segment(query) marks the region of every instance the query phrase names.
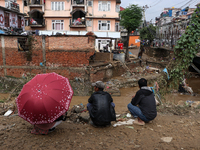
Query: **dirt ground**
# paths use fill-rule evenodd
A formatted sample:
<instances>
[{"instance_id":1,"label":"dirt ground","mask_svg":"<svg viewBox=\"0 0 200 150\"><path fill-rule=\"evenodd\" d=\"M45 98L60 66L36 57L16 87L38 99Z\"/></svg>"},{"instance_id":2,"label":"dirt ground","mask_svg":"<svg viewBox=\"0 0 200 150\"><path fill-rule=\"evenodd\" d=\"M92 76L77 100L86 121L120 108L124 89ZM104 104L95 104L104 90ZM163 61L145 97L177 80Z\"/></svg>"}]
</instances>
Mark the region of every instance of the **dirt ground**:
<instances>
[{"instance_id":1,"label":"dirt ground","mask_svg":"<svg viewBox=\"0 0 200 150\"><path fill-rule=\"evenodd\" d=\"M96 128L86 123L75 123L67 120L59 125L54 132L50 133L47 135L35 135L30 133L33 126L21 118L16 115L10 117L0 116L0 149L19 150L29 149L44 150L49 149L54 150L58 149L62 150L100 150L104 149L115 150L129 150L133 149L142 150L196 150L200 149L199 139L200 141L200 109L186 106L185 105L181 106L177 105L180 101L186 102L187 100L194 101L200 101L200 91L199 87L200 83L200 78L192 80L191 84L195 87L195 92L198 96L182 95L178 93L173 93L165 96L166 105L157 107L158 113L157 117L153 121L142 126L134 125L126 125L114 127L113 126L102 128ZM117 114L125 114L129 113L127 109L127 104L130 103L132 97L138 89L138 86L133 88L128 88L120 89L121 96L112 97L116 106L115 109ZM70 106L71 109L75 105L81 104L86 105L89 97L87 96L73 96ZM5 99L10 95L8 94L0 94L0 100ZM132 53L137 54L137 51L131 51ZM117 122L112 122L113 124Z\"/></svg>"},{"instance_id":2,"label":"dirt ground","mask_svg":"<svg viewBox=\"0 0 200 150\"><path fill-rule=\"evenodd\" d=\"M199 96L195 96L175 94L171 94L165 97L169 100L168 106L158 106L158 116L151 123L147 123L143 126L134 125L126 125L114 127L113 126L102 128L95 128L88 124L78 123L74 123L68 120L60 124L55 131L47 135L34 135L30 133L33 126L19 117L17 116L8 117L0 116L0 139L1 137L0 145L1 149L43 149L67 149L72 150L90 149L95 150L100 149L121 150L125 149L152 150L178 150L176 149L195 150L200 149L200 143L199 145L200 135L199 133L200 129L200 109L193 109L190 107L175 107L179 100L199 100ZM137 87L133 88L121 89L121 96L113 97L116 108L116 114L124 114L128 113L127 109L127 105L132 97L138 89ZM74 96L71 103L70 107L82 103L83 105L87 104L88 96L83 97L79 96ZM7 97L9 94L1 94L0 97ZM163 138L170 139L166 142ZM116 122L112 122L113 125Z\"/></svg>"}]
</instances>

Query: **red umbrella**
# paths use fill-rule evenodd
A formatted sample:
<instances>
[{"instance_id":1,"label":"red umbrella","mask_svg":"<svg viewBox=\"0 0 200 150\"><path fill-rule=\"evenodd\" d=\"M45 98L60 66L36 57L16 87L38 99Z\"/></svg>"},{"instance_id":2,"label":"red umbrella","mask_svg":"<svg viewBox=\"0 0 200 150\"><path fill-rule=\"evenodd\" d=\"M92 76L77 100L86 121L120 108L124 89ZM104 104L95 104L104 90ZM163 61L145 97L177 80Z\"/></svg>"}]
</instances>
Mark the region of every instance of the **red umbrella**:
<instances>
[{"instance_id":1,"label":"red umbrella","mask_svg":"<svg viewBox=\"0 0 200 150\"><path fill-rule=\"evenodd\" d=\"M25 84L22 90L16 100L18 111L19 116L21 117L32 124L40 124L51 123L54 121L66 112L69 108L70 103L73 95L73 91L70 84L68 79L62 76L55 73L48 73L46 74L39 74L35 76L32 80Z\"/></svg>"}]
</instances>

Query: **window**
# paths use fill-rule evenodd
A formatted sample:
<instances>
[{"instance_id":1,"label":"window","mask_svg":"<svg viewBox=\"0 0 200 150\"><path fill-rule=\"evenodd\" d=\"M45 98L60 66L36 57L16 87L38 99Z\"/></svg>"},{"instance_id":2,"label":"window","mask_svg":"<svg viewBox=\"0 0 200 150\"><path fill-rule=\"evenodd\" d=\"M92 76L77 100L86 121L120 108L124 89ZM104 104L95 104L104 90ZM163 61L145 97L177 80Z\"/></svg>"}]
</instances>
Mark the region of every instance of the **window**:
<instances>
[{"instance_id":1,"label":"window","mask_svg":"<svg viewBox=\"0 0 200 150\"><path fill-rule=\"evenodd\" d=\"M21 28L22 26L22 21L20 16L18 16L18 28Z\"/></svg>"},{"instance_id":2,"label":"window","mask_svg":"<svg viewBox=\"0 0 200 150\"><path fill-rule=\"evenodd\" d=\"M29 20L25 19L25 26L28 26L28 21Z\"/></svg>"},{"instance_id":3,"label":"window","mask_svg":"<svg viewBox=\"0 0 200 150\"><path fill-rule=\"evenodd\" d=\"M64 10L64 2L51 2L51 10L56 10L57 11Z\"/></svg>"},{"instance_id":4,"label":"window","mask_svg":"<svg viewBox=\"0 0 200 150\"><path fill-rule=\"evenodd\" d=\"M88 1L88 6L93 6L93 1Z\"/></svg>"},{"instance_id":5,"label":"window","mask_svg":"<svg viewBox=\"0 0 200 150\"><path fill-rule=\"evenodd\" d=\"M110 21L98 21L98 29L101 30L106 31L110 30Z\"/></svg>"},{"instance_id":6,"label":"window","mask_svg":"<svg viewBox=\"0 0 200 150\"><path fill-rule=\"evenodd\" d=\"M27 1L26 0L22 1L24 2L24 6L27 6Z\"/></svg>"},{"instance_id":7,"label":"window","mask_svg":"<svg viewBox=\"0 0 200 150\"><path fill-rule=\"evenodd\" d=\"M120 5L116 5L116 12L120 12Z\"/></svg>"},{"instance_id":8,"label":"window","mask_svg":"<svg viewBox=\"0 0 200 150\"><path fill-rule=\"evenodd\" d=\"M101 11L110 11L111 5L111 1L99 1L98 4L98 10Z\"/></svg>"},{"instance_id":9,"label":"window","mask_svg":"<svg viewBox=\"0 0 200 150\"><path fill-rule=\"evenodd\" d=\"M117 31L118 33L119 29L119 23L115 23L115 31Z\"/></svg>"},{"instance_id":10,"label":"window","mask_svg":"<svg viewBox=\"0 0 200 150\"><path fill-rule=\"evenodd\" d=\"M9 13L4 12L4 17L5 23L5 27L9 27L10 25L9 17Z\"/></svg>"},{"instance_id":11,"label":"window","mask_svg":"<svg viewBox=\"0 0 200 150\"><path fill-rule=\"evenodd\" d=\"M62 20L52 20L52 30L63 30L64 25L64 21Z\"/></svg>"}]
</instances>

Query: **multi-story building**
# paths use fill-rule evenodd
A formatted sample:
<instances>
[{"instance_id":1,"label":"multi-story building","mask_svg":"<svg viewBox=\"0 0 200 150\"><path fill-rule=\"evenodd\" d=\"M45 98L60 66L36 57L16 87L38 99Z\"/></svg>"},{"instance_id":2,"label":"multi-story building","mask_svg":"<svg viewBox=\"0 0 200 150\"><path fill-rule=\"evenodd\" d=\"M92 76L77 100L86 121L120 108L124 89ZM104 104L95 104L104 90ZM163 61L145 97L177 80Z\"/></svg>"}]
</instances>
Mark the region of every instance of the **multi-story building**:
<instances>
[{"instance_id":1,"label":"multi-story building","mask_svg":"<svg viewBox=\"0 0 200 150\"><path fill-rule=\"evenodd\" d=\"M119 25L119 16L120 6L121 0L17 0L17 1L22 9L20 11L27 14L25 23L26 25L25 30L39 30L40 35L44 34L46 35L50 35L58 33L69 35L84 35L88 32L92 32L98 37L104 39L97 39L96 43L96 49L101 49L108 44L111 38L120 38Z\"/></svg>"},{"instance_id":2,"label":"multi-story building","mask_svg":"<svg viewBox=\"0 0 200 150\"><path fill-rule=\"evenodd\" d=\"M158 27L156 33L157 41L157 45L164 46L169 48L173 48L177 41L184 32L185 34L185 30L190 21L189 19L195 8L191 8L187 7L183 9L177 8L165 8L163 12L160 14L160 18L156 18L156 24Z\"/></svg>"},{"instance_id":3,"label":"multi-story building","mask_svg":"<svg viewBox=\"0 0 200 150\"><path fill-rule=\"evenodd\" d=\"M19 4L15 3L17 2L12 1L4 2L6 1L1 2L3 1L0 1L0 28L3 29L10 29L12 27L14 29L20 30L24 30L25 25L24 22L25 21L24 18L25 15L22 13L20 13L20 9ZM4 5L3 6L3 2L6 4Z\"/></svg>"}]
</instances>

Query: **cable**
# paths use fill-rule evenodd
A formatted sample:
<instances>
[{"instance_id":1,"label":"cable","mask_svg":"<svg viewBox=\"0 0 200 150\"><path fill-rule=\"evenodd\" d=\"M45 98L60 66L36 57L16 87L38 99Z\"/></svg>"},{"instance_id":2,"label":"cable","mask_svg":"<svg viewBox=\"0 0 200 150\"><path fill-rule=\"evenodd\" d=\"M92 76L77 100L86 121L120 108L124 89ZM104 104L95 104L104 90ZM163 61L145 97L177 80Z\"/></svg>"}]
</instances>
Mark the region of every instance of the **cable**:
<instances>
[{"instance_id":1,"label":"cable","mask_svg":"<svg viewBox=\"0 0 200 150\"><path fill-rule=\"evenodd\" d=\"M192 1L194 0L191 0L187 2L187 3L180 7L181 8L182 8Z\"/></svg>"},{"instance_id":2,"label":"cable","mask_svg":"<svg viewBox=\"0 0 200 150\"><path fill-rule=\"evenodd\" d=\"M195 1L188 5L191 5L195 3L197 3L195 4L199 3L200 1L199 0L195 0ZM198 2L198 1L199 1L199 2Z\"/></svg>"},{"instance_id":3,"label":"cable","mask_svg":"<svg viewBox=\"0 0 200 150\"><path fill-rule=\"evenodd\" d=\"M174 6L170 6L172 7L180 4L184 2L185 2L185 0L183 1L178 3L173 5Z\"/></svg>"},{"instance_id":4,"label":"cable","mask_svg":"<svg viewBox=\"0 0 200 150\"><path fill-rule=\"evenodd\" d=\"M150 4L148 5L150 6L155 3L155 2L158 3L155 1L159 1L157 0L156 0Z\"/></svg>"},{"instance_id":5,"label":"cable","mask_svg":"<svg viewBox=\"0 0 200 150\"><path fill-rule=\"evenodd\" d=\"M149 7L154 7L155 6L163 0L159 0L157 3L152 6Z\"/></svg>"}]
</instances>

